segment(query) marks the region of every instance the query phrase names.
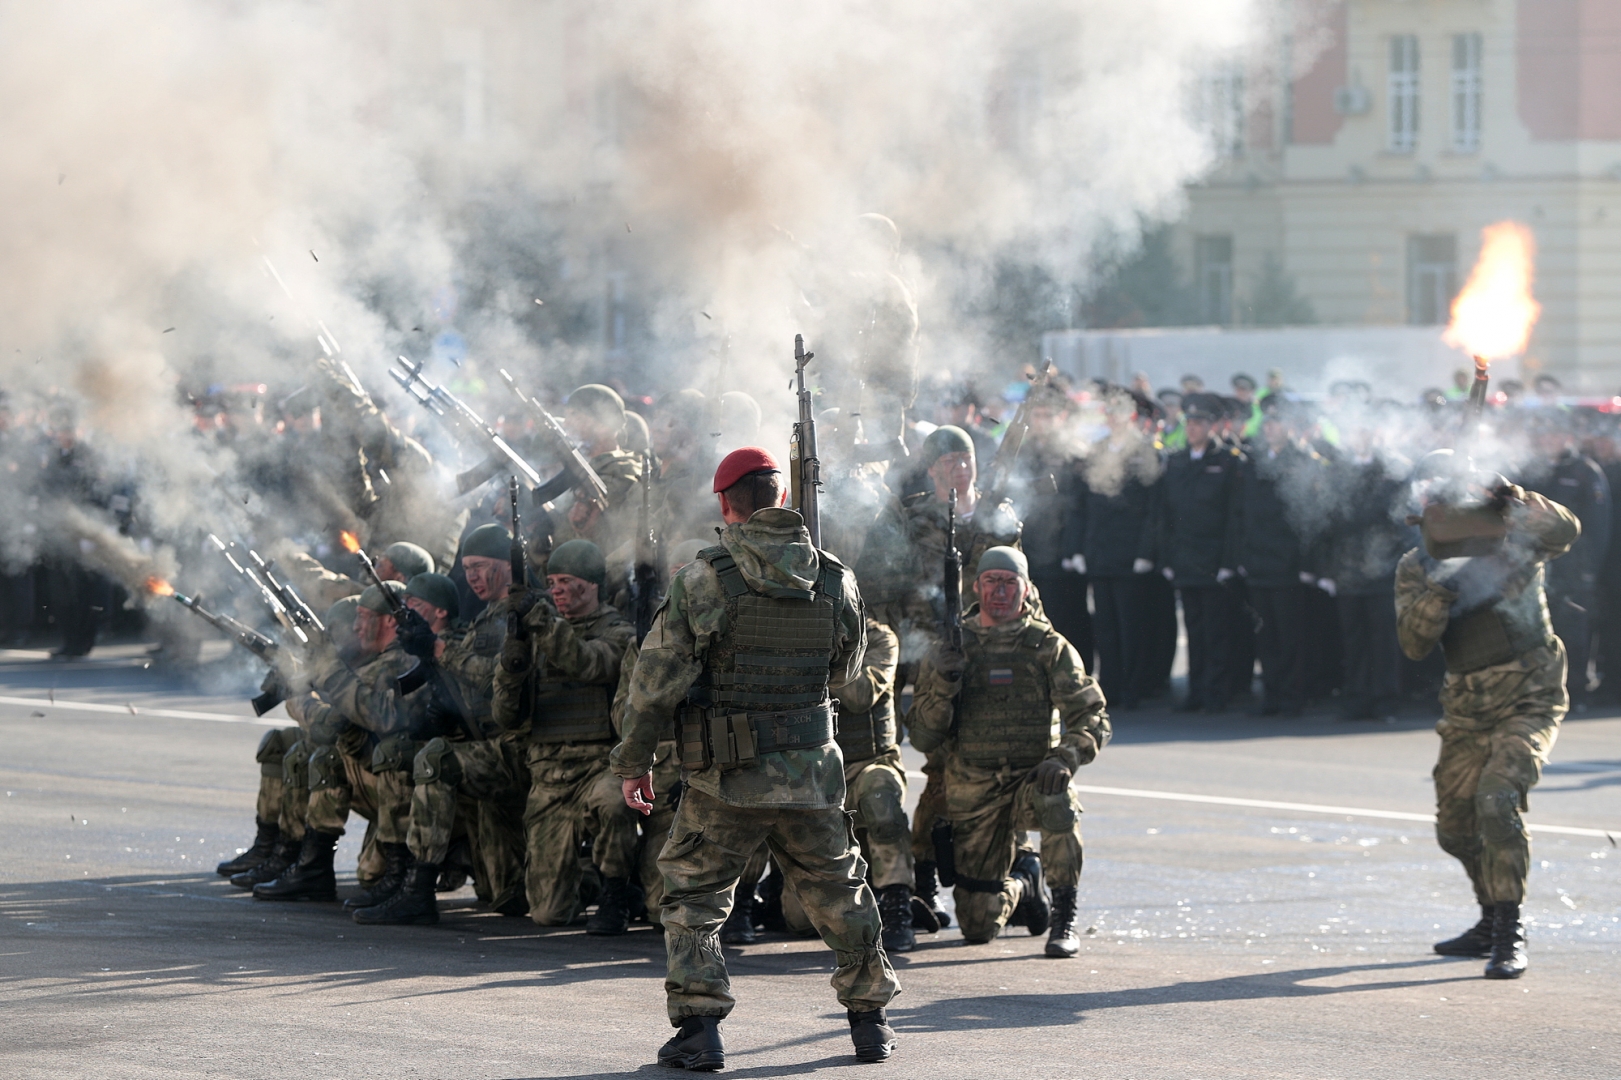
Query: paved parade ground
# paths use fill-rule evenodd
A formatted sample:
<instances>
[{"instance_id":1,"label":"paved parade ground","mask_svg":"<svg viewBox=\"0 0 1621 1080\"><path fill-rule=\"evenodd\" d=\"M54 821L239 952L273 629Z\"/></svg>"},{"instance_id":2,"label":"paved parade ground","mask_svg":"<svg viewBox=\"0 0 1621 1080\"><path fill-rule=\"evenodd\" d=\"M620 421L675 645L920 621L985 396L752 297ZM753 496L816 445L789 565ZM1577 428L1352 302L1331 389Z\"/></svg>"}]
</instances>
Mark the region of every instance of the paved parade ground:
<instances>
[{"instance_id":1,"label":"paved parade ground","mask_svg":"<svg viewBox=\"0 0 1621 1080\"><path fill-rule=\"evenodd\" d=\"M1520 982L1484 982L1479 961L1441 960L1428 947L1476 918L1462 871L1438 850L1427 822L1434 717L1414 713L1393 723L1346 723L1331 719L1177 718L1155 710L1115 716L1116 741L1081 776L1087 855L1080 905L1085 949L1075 961L1050 961L1022 930L970 949L950 930L896 960L905 990L889 1012L901 1040L896 1059L871 1071L897 1077L1318 1078L1621 1077L1621 718L1600 714L1568 719L1532 805L1535 865L1527 904L1532 968ZM440 901L446 917L437 928L359 928L331 904L256 903L212 872L250 838L260 732L242 697L182 688L129 647L98 650L87 663L51 664L42 653L0 652L0 1077L497 1078L673 1075L650 1062L663 1039L663 940L642 925L621 939L598 939L477 911L469 889ZM728 1075L766 1078L854 1067L844 1017L827 986L831 956L818 942L767 936L752 947L727 950L740 1004L727 1025ZM362 822L355 818L338 856L349 888ZM206 685L230 689L223 672Z\"/></svg>"}]
</instances>

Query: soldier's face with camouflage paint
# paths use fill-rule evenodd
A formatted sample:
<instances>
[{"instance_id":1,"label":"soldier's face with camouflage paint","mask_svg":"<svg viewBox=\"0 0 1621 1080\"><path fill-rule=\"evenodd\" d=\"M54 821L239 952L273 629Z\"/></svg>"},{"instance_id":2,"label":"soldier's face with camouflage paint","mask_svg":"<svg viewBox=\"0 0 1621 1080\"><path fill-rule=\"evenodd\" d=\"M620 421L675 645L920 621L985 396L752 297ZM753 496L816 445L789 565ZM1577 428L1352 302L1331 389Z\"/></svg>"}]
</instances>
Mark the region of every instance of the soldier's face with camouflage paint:
<instances>
[{"instance_id":1,"label":"soldier's face with camouflage paint","mask_svg":"<svg viewBox=\"0 0 1621 1080\"><path fill-rule=\"evenodd\" d=\"M1007 570L987 570L975 580L973 590L980 603L980 616L982 625L1000 625L1014 620L1020 617L1028 591L1028 582L1017 574Z\"/></svg>"},{"instance_id":2,"label":"soldier's face with camouflage paint","mask_svg":"<svg viewBox=\"0 0 1621 1080\"><path fill-rule=\"evenodd\" d=\"M370 655L379 653L388 648L395 639L397 624L391 615L375 612L367 608L359 608L356 613L355 622L355 631L358 644L363 653Z\"/></svg>"},{"instance_id":3,"label":"soldier's face with camouflage paint","mask_svg":"<svg viewBox=\"0 0 1621 1080\"><path fill-rule=\"evenodd\" d=\"M407 606L421 616L435 633L439 633L443 631L448 622L448 612L444 609L435 606L420 597L409 596L404 599Z\"/></svg>"},{"instance_id":4,"label":"soldier's face with camouflage paint","mask_svg":"<svg viewBox=\"0 0 1621 1080\"><path fill-rule=\"evenodd\" d=\"M487 602L498 597L506 591L511 581L511 565L507 560L485 557L463 557L463 568L470 588L479 599Z\"/></svg>"},{"instance_id":5,"label":"soldier's face with camouflage paint","mask_svg":"<svg viewBox=\"0 0 1621 1080\"><path fill-rule=\"evenodd\" d=\"M600 604L599 596L600 590L597 583L566 574L552 574L547 577L550 594L559 613L566 619L579 618L593 613Z\"/></svg>"},{"instance_id":6,"label":"soldier's face with camouflage paint","mask_svg":"<svg viewBox=\"0 0 1621 1080\"><path fill-rule=\"evenodd\" d=\"M936 498L946 502L952 489L957 490L960 498L968 497L978 476L974 454L970 451L943 454L929 467L928 474L934 483Z\"/></svg>"}]
</instances>

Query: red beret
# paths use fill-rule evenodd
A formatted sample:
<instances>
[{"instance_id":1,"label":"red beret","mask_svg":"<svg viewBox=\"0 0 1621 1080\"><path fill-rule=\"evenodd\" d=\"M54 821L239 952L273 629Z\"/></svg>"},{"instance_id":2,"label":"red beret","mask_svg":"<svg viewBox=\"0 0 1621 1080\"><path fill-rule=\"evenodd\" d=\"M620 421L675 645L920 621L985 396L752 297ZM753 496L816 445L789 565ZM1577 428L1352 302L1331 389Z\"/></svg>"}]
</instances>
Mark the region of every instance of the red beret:
<instances>
[{"instance_id":1,"label":"red beret","mask_svg":"<svg viewBox=\"0 0 1621 1080\"><path fill-rule=\"evenodd\" d=\"M765 471L780 471L780 466L770 452L760 447L749 446L734 450L723 459L714 474L713 491L717 493L725 491L748 474Z\"/></svg>"}]
</instances>

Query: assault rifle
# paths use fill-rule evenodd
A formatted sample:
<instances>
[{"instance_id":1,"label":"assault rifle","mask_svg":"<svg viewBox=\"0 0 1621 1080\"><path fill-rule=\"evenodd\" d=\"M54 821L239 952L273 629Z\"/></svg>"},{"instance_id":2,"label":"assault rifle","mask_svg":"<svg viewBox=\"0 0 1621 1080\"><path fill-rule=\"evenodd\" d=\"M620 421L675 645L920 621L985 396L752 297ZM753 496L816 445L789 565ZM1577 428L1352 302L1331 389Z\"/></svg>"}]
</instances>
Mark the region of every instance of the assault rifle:
<instances>
[{"instance_id":1,"label":"assault rifle","mask_svg":"<svg viewBox=\"0 0 1621 1080\"><path fill-rule=\"evenodd\" d=\"M983 473L984 481L979 486L989 504L994 507L1005 495L1012 478L1013 469L1029 429L1028 413L1033 399L1037 396L1037 390L1049 388L1057 371L1051 360L1046 360L1040 373L1029 376L1030 386L1005 430L996 452L987 470Z\"/></svg>"},{"instance_id":2,"label":"assault rifle","mask_svg":"<svg viewBox=\"0 0 1621 1080\"><path fill-rule=\"evenodd\" d=\"M443 386L426 378L423 373L424 364L399 355L390 371L391 377L414 399L442 422L459 442L484 448L488 455L478 466L457 475L458 492L464 494L480 486L498 472L507 471L516 473L525 486L532 490L543 483L537 471L498 433L473 410Z\"/></svg>"},{"instance_id":3,"label":"assault rifle","mask_svg":"<svg viewBox=\"0 0 1621 1080\"><path fill-rule=\"evenodd\" d=\"M254 568L246 566L239 562L231 550L234 544L228 545L215 534L210 533L207 538L216 548L237 573L246 580L256 589L278 623L287 631L297 637L301 645L309 645L310 639L300 624L302 618L296 618L288 605Z\"/></svg>"},{"instance_id":4,"label":"assault rifle","mask_svg":"<svg viewBox=\"0 0 1621 1080\"><path fill-rule=\"evenodd\" d=\"M516 476L509 476L509 492L511 523L511 544L509 552L511 579L508 589L508 596L514 600L527 590L528 564L519 505L520 486ZM509 610L507 617L507 633L509 637L519 640L527 639L527 630L520 614L515 606Z\"/></svg>"},{"instance_id":5,"label":"assault rifle","mask_svg":"<svg viewBox=\"0 0 1621 1080\"><path fill-rule=\"evenodd\" d=\"M650 441L642 456L641 496L633 578L635 589L634 616L638 645L646 637L658 606L662 600L664 559L663 540L653 526L651 509L652 491L653 454Z\"/></svg>"},{"instance_id":6,"label":"assault rifle","mask_svg":"<svg viewBox=\"0 0 1621 1080\"><path fill-rule=\"evenodd\" d=\"M570 438L558 420L536 399L525 394L507 370L501 369L500 374L519 401L526 406L539 422L539 431L562 461L563 473L544 484L531 485L537 503L544 503L556 498L572 487L588 491L592 499L606 510L608 501L608 490L606 484Z\"/></svg>"},{"instance_id":7,"label":"assault rifle","mask_svg":"<svg viewBox=\"0 0 1621 1080\"><path fill-rule=\"evenodd\" d=\"M795 372L797 381L798 421L794 424L790 448L790 482L793 507L804 518L813 546L821 546L819 503L821 480L816 435L814 404L811 390L805 384L805 370L814 353L805 352L802 335L796 334L794 345Z\"/></svg>"},{"instance_id":8,"label":"assault rifle","mask_svg":"<svg viewBox=\"0 0 1621 1080\"><path fill-rule=\"evenodd\" d=\"M280 648L274 640L228 615L211 611L202 606L200 597L189 597L176 591L171 593L173 598L204 621L267 664L278 675L271 688L250 700L257 716L263 716L287 697L279 673L282 657Z\"/></svg>"}]
</instances>

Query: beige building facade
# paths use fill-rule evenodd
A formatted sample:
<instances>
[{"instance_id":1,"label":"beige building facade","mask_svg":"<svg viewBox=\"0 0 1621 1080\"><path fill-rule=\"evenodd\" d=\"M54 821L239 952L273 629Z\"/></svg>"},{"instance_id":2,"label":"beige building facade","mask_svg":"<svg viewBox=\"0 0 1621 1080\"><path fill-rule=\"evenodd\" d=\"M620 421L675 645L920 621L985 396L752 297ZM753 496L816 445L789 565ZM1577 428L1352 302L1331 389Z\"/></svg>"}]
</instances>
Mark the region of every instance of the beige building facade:
<instances>
[{"instance_id":1,"label":"beige building facade","mask_svg":"<svg viewBox=\"0 0 1621 1080\"><path fill-rule=\"evenodd\" d=\"M1514 375L1554 374L1570 393L1609 394L1621 392L1621 0L1301 0L1293 6L1293 29L1276 42L1276 72L1248 71L1213 81L1204 98L1225 161L1189 192L1189 211L1173 232L1176 256L1192 274L1201 320L1224 325L1254 324L1265 294L1287 280L1325 325L1444 325L1453 296L1476 258L1484 226L1509 218L1531 226L1538 244L1536 293L1544 316Z\"/></svg>"}]
</instances>

